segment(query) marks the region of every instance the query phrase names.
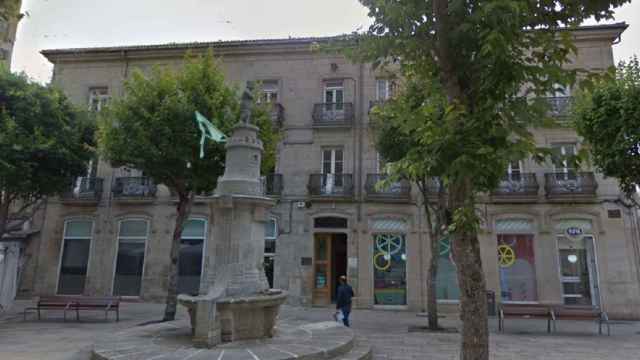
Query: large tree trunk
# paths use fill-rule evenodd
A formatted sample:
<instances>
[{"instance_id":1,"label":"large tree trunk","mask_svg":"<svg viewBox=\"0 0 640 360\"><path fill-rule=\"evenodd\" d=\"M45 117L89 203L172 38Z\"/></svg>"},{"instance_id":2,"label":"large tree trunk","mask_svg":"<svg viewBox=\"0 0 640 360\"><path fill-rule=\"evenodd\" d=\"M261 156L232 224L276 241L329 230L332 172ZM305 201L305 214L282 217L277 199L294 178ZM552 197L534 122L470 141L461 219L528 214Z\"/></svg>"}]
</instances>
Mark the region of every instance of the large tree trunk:
<instances>
[{"instance_id":1,"label":"large tree trunk","mask_svg":"<svg viewBox=\"0 0 640 360\"><path fill-rule=\"evenodd\" d=\"M439 239L434 237L430 237L431 256L428 269L427 284L427 301L428 323L429 330L435 331L440 329L438 321L437 289L437 276L439 252Z\"/></svg>"},{"instance_id":2,"label":"large tree trunk","mask_svg":"<svg viewBox=\"0 0 640 360\"><path fill-rule=\"evenodd\" d=\"M489 360L489 340L487 310L486 285L481 261L479 243L476 227L471 224L457 224L456 230L453 235L453 255L456 265L458 282L460 289L460 317L462 324L460 360ZM475 211L470 179L463 179L451 188L450 201L453 210L468 209L465 211Z\"/></svg>"},{"instance_id":3,"label":"large tree trunk","mask_svg":"<svg viewBox=\"0 0 640 360\"><path fill-rule=\"evenodd\" d=\"M174 321L177 310L177 290L179 263L179 251L183 228L190 214L193 201L193 194L182 191L178 191L178 196L179 200L177 206L177 213L175 226L172 239L170 255L170 263L168 277L168 284L165 311L163 321Z\"/></svg>"}]
</instances>

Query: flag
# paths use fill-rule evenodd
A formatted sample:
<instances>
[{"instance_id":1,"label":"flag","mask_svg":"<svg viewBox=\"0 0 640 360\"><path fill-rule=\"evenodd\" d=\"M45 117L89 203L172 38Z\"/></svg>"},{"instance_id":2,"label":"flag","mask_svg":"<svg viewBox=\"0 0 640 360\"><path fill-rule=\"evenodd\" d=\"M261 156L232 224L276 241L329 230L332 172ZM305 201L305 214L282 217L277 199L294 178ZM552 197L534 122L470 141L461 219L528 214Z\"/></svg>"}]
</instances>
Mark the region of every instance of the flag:
<instances>
[{"instance_id":1,"label":"flag","mask_svg":"<svg viewBox=\"0 0 640 360\"><path fill-rule=\"evenodd\" d=\"M195 111L195 116L196 122L201 132L200 149L200 158L204 158L204 147L205 139L208 138L216 142L221 143L226 141L226 136L218 129L207 119L201 114L197 111Z\"/></svg>"}]
</instances>

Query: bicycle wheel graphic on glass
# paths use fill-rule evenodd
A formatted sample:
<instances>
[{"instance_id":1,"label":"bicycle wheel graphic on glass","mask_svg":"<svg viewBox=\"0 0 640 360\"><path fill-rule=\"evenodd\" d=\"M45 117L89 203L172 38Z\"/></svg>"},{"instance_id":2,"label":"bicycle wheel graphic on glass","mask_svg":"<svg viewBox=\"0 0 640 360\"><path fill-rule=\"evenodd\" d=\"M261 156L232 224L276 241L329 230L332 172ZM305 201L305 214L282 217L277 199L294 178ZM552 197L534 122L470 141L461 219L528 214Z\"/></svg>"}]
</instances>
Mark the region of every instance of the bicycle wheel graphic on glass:
<instances>
[{"instance_id":1,"label":"bicycle wheel graphic on glass","mask_svg":"<svg viewBox=\"0 0 640 360\"><path fill-rule=\"evenodd\" d=\"M501 267L509 267L514 264L516 260L516 256L515 252L511 246L507 245L498 245L498 262Z\"/></svg>"}]
</instances>

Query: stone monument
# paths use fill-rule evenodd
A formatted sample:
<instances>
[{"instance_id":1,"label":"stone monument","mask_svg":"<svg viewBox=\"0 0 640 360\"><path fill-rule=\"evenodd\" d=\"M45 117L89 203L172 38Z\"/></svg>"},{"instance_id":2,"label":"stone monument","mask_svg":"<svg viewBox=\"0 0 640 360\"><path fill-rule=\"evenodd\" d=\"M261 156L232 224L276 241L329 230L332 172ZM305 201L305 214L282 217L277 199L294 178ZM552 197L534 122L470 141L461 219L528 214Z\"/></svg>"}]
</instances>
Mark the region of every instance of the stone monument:
<instances>
[{"instance_id":1,"label":"stone monument","mask_svg":"<svg viewBox=\"0 0 640 360\"><path fill-rule=\"evenodd\" d=\"M210 348L224 342L272 337L280 305L286 300L286 292L279 290L270 290L263 267L265 227L268 211L274 204L274 200L262 195L260 176L260 168L263 146L257 135L259 129L251 123L251 113L253 84L249 81L242 97L241 110L241 121L234 127L232 136L227 140L225 174L219 179L216 194L211 203L213 218L213 236L207 239L206 253L198 296L179 295L178 301L189 309L194 346Z\"/></svg>"}]
</instances>

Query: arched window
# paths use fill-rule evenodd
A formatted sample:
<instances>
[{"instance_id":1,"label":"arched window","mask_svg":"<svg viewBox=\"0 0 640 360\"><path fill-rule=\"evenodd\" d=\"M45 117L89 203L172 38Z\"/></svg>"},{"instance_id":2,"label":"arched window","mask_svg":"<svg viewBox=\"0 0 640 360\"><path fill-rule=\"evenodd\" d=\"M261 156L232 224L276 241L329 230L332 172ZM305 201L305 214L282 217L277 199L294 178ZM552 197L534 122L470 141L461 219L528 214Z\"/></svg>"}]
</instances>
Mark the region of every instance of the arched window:
<instances>
[{"instance_id":1,"label":"arched window","mask_svg":"<svg viewBox=\"0 0 640 360\"><path fill-rule=\"evenodd\" d=\"M140 296L146 244L148 236L148 221L144 219L129 219L120 221L118 233L118 247L115 272L113 290L113 295L128 296Z\"/></svg>"},{"instance_id":2,"label":"arched window","mask_svg":"<svg viewBox=\"0 0 640 360\"><path fill-rule=\"evenodd\" d=\"M93 220L70 220L65 222L59 277L57 293L64 295L78 295L83 293L84 289L88 266L93 229Z\"/></svg>"}]
</instances>

